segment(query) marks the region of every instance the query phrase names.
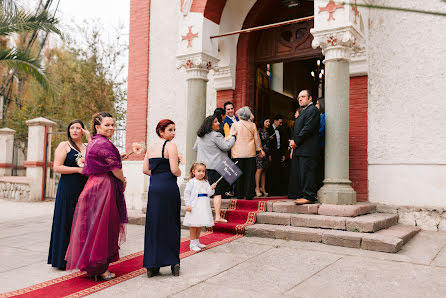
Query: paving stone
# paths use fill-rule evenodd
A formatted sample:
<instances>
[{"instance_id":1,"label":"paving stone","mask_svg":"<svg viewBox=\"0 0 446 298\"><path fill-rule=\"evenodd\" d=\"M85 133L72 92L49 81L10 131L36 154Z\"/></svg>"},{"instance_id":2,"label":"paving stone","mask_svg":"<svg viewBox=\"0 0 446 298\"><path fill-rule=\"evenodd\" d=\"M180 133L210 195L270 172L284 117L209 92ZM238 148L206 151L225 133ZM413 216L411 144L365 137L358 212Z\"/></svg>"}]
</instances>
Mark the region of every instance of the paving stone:
<instances>
[{"instance_id":1,"label":"paving stone","mask_svg":"<svg viewBox=\"0 0 446 298\"><path fill-rule=\"evenodd\" d=\"M246 226L245 231L247 236L251 236L260 237L281 239L298 241L315 242L322 242L323 229L316 229L299 227L283 226L263 224L256 224L251 226Z\"/></svg>"},{"instance_id":2,"label":"paving stone","mask_svg":"<svg viewBox=\"0 0 446 298\"><path fill-rule=\"evenodd\" d=\"M421 228L413 226L399 224L390 227L386 229L381 230L375 233L375 235L391 236L396 237L402 239L404 244L406 243L416 235L421 229Z\"/></svg>"},{"instance_id":3,"label":"paving stone","mask_svg":"<svg viewBox=\"0 0 446 298\"><path fill-rule=\"evenodd\" d=\"M359 203L352 205L343 205L325 204L321 204L318 210L318 214L323 215L335 216L350 217L355 217L361 215L372 213L376 210L376 207L370 204Z\"/></svg>"},{"instance_id":4,"label":"paving stone","mask_svg":"<svg viewBox=\"0 0 446 298\"><path fill-rule=\"evenodd\" d=\"M290 224L290 220L291 214L284 213L264 212L262 213L258 213L257 216L256 223L264 224L283 225L289 226Z\"/></svg>"},{"instance_id":5,"label":"paving stone","mask_svg":"<svg viewBox=\"0 0 446 298\"><path fill-rule=\"evenodd\" d=\"M266 238L275 238L275 235L276 231L280 226L269 225L265 224L256 224L249 226L245 227L245 234L246 236L250 236Z\"/></svg>"},{"instance_id":6,"label":"paving stone","mask_svg":"<svg viewBox=\"0 0 446 298\"><path fill-rule=\"evenodd\" d=\"M322 242L322 237L323 231L322 229L318 229L301 227L282 227L286 231L280 230L279 229L276 233L276 238L281 239L285 239L297 241L314 242ZM286 232L287 238L278 237L278 236L282 236L281 232Z\"/></svg>"},{"instance_id":7,"label":"paving stone","mask_svg":"<svg viewBox=\"0 0 446 298\"><path fill-rule=\"evenodd\" d=\"M297 205L292 202L294 201L288 200L290 201L276 202L273 205L273 212L286 213L290 213L309 214L317 214L320 204L313 204Z\"/></svg>"},{"instance_id":8,"label":"paving stone","mask_svg":"<svg viewBox=\"0 0 446 298\"><path fill-rule=\"evenodd\" d=\"M302 214L291 214L291 225L298 227L313 227L318 228L335 229L346 230L346 223L347 217L326 216L322 215Z\"/></svg>"},{"instance_id":9,"label":"paving stone","mask_svg":"<svg viewBox=\"0 0 446 298\"><path fill-rule=\"evenodd\" d=\"M361 246L361 241L364 234L365 233L360 233L345 231L336 231L332 230L334 231L324 231L323 235L322 236L322 242L325 244L337 246L347 247L354 248L360 248Z\"/></svg>"},{"instance_id":10,"label":"paving stone","mask_svg":"<svg viewBox=\"0 0 446 298\"><path fill-rule=\"evenodd\" d=\"M145 225L146 215L140 211L134 210L128 210L128 223L130 224L141 225Z\"/></svg>"},{"instance_id":11,"label":"paving stone","mask_svg":"<svg viewBox=\"0 0 446 298\"><path fill-rule=\"evenodd\" d=\"M363 236L361 246L362 249L392 253L398 252L404 244L403 240L397 237L388 236L373 234L368 234Z\"/></svg>"},{"instance_id":12,"label":"paving stone","mask_svg":"<svg viewBox=\"0 0 446 298\"><path fill-rule=\"evenodd\" d=\"M371 232L375 232L381 230L397 224L398 222L398 215L396 214L374 213L372 214L364 215L353 218L348 218L346 221L346 228L348 231Z\"/></svg>"}]
</instances>

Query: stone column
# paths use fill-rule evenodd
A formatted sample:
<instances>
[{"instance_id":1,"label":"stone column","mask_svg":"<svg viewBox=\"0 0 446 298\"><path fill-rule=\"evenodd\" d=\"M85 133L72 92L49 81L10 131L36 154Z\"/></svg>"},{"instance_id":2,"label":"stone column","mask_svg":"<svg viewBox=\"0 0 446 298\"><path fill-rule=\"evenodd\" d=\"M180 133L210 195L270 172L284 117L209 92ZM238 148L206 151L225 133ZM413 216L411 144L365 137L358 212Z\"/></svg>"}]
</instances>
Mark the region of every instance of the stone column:
<instances>
[{"instance_id":1,"label":"stone column","mask_svg":"<svg viewBox=\"0 0 446 298\"><path fill-rule=\"evenodd\" d=\"M214 69L215 71L218 60L204 53L198 53L198 54L179 56L178 68L185 67L187 74L187 105L186 142L186 148L184 154L186 161L184 177L188 176L188 171L197 158L197 155L193 148L195 142L197 137L197 131L201 125L206 116L206 94L209 70Z\"/></svg>"},{"instance_id":2,"label":"stone column","mask_svg":"<svg viewBox=\"0 0 446 298\"><path fill-rule=\"evenodd\" d=\"M356 204L356 193L352 187L349 178L349 85L350 80L349 65L352 49L355 44L356 38L354 28L349 27L345 27L341 29L318 32L311 31L314 35L313 46L315 48L320 46L325 57L325 98L326 108L325 167L325 175L324 184L318 193L318 198L321 203L334 204Z\"/></svg>"},{"instance_id":3,"label":"stone column","mask_svg":"<svg viewBox=\"0 0 446 298\"><path fill-rule=\"evenodd\" d=\"M56 125L56 123L47 119L41 117L26 121L28 128L28 136L27 159L24 164L26 168L26 175L31 181L30 185L31 187L29 199L33 201L44 200L44 181L45 183L44 175L46 175L46 165L49 162L51 150L46 150L47 144L51 144L51 135L52 127Z\"/></svg>"},{"instance_id":4,"label":"stone column","mask_svg":"<svg viewBox=\"0 0 446 298\"><path fill-rule=\"evenodd\" d=\"M0 176L12 176L13 160L13 152L14 138L15 130L7 128L2 128L0 131L0 144L4 149L0 151Z\"/></svg>"}]
</instances>

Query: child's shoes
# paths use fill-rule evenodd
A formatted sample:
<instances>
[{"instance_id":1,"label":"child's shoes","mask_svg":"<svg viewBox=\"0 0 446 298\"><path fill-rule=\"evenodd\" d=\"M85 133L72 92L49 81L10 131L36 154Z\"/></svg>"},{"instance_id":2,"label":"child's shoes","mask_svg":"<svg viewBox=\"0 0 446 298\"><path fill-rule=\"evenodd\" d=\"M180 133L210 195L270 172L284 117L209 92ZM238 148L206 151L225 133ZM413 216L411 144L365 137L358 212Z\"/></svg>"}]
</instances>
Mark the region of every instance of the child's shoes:
<instances>
[{"instance_id":1,"label":"child's shoes","mask_svg":"<svg viewBox=\"0 0 446 298\"><path fill-rule=\"evenodd\" d=\"M201 249L205 248L207 246L203 244L199 242L198 242L197 246Z\"/></svg>"},{"instance_id":2,"label":"child's shoes","mask_svg":"<svg viewBox=\"0 0 446 298\"><path fill-rule=\"evenodd\" d=\"M190 250L193 251L197 252L202 250L201 249L201 248L195 245L191 246L190 245Z\"/></svg>"}]
</instances>

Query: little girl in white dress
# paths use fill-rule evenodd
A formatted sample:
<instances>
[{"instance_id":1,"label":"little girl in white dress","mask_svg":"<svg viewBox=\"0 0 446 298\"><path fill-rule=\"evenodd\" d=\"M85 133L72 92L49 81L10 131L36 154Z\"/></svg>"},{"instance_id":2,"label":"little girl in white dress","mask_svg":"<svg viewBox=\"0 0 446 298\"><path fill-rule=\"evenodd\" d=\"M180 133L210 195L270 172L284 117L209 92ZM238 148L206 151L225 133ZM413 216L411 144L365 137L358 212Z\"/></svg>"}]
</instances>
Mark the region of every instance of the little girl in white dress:
<instances>
[{"instance_id":1,"label":"little girl in white dress","mask_svg":"<svg viewBox=\"0 0 446 298\"><path fill-rule=\"evenodd\" d=\"M183 223L184 226L190 226L190 249L194 251L199 251L207 246L199 242L199 238L202 227L210 227L214 226L213 216L210 204L210 196L214 195L214 190L216 186L216 183L210 185L207 179L206 166L204 163L197 162L192 165L190 172L190 176L184 192L184 198L187 211Z\"/></svg>"}]
</instances>

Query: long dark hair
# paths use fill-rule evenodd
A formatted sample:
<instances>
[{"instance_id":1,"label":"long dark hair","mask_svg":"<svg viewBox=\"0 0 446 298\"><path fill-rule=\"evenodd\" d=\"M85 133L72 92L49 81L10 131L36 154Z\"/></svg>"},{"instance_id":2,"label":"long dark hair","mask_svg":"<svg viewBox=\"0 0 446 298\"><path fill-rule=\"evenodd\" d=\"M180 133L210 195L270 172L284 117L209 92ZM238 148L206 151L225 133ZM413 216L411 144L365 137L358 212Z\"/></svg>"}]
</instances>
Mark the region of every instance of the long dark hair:
<instances>
[{"instance_id":1,"label":"long dark hair","mask_svg":"<svg viewBox=\"0 0 446 298\"><path fill-rule=\"evenodd\" d=\"M97 112L99 113L95 113L92 117L91 124L92 134L93 136L97 134L96 125L100 125L103 119L104 118L108 117L113 118L113 117L110 113L106 112Z\"/></svg>"},{"instance_id":2,"label":"long dark hair","mask_svg":"<svg viewBox=\"0 0 446 298\"><path fill-rule=\"evenodd\" d=\"M268 118L264 118L261 122L258 123L258 128L261 129L265 129L264 124L264 123L266 120L270 120L270 126L271 124L271 118L267 117ZM282 119L284 118L279 118Z\"/></svg>"},{"instance_id":3,"label":"long dark hair","mask_svg":"<svg viewBox=\"0 0 446 298\"><path fill-rule=\"evenodd\" d=\"M216 118L215 114L210 116L206 117L201 126L197 132L197 136L200 137L204 137L204 136L212 131L213 131L212 126L213 123Z\"/></svg>"},{"instance_id":4,"label":"long dark hair","mask_svg":"<svg viewBox=\"0 0 446 298\"><path fill-rule=\"evenodd\" d=\"M213 115L216 116L219 122L222 123L223 120L222 117L225 113L225 110L222 108L216 108L214 111Z\"/></svg>"},{"instance_id":5,"label":"long dark hair","mask_svg":"<svg viewBox=\"0 0 446 298\"><path fill-rule=\"evenodd\" d=\"M79 123L83 129L85 128L84 124L81 120L75 119L70 122L67 128L67 131L68 141L73 148L79 152L81 152L80 148L78 148L78 147L72 138L70 134L70 127L74 124Z\"/></svg>"}]
</instances>

